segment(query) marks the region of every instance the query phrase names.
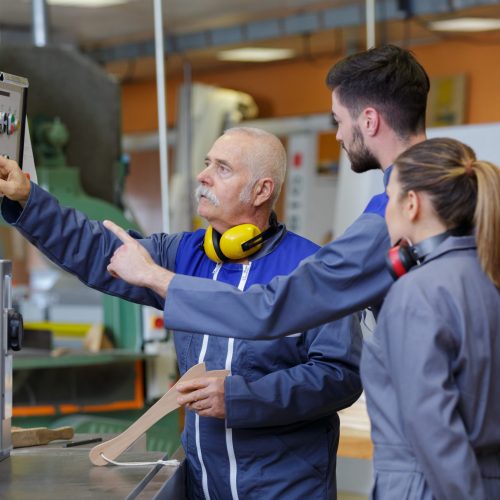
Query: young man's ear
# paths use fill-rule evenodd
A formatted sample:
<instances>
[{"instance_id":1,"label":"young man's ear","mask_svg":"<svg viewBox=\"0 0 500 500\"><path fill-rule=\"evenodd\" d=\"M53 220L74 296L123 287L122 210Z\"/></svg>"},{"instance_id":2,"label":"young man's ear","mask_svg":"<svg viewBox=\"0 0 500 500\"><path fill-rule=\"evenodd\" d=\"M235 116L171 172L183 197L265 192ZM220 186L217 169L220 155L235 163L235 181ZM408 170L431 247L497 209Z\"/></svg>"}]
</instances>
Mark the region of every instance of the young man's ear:
<instances>
[{"instance_id":1,"label":"young man's ear","mask_svg":"<svg viewBox=\"0 0 500 500\"><path fill-rule=\"evenodd\" d=\"M366 132L369 136L373 136L377 133L380 126L380 122L381 118L379 113L374 107L368 107L363 110L362 115L362 124Z\"/></svg>"},{"instance_id":2,"label":"young man's ear","mask_svg":"<svg viewBox=\"0 0 500 500\"><path fill-rule=\"evenodd\" d=\"M261 178L256 184L254 188L254 206L258 207L262 205L268 201L271 197L274 191L274 183L273 179L269 178Z\"/></svg>"}]
</instances>

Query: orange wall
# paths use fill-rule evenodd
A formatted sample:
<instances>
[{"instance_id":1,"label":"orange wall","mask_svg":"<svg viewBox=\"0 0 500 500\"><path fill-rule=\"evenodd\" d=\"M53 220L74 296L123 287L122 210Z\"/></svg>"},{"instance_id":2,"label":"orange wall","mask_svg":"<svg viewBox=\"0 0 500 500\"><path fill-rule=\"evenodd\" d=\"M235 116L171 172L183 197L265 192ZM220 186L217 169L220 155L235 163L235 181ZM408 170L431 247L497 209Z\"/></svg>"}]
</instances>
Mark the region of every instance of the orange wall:
<instances>
[{"instance_id":1,"label":"orange wall","mask_svg":"<svg viewBox=\"0 0 500 500\"><path fill-rule=\"evenodd\" d=\"M324 78L333 61L324 59L314 65L303 63L283 62L264 65L243 65L229 71L205 72L193 75L193 81L242 91L251 95L257 103L260 117L272 117L327 112L330 98L329 92L324 83ZM155 81L129 84L122 87L122 111L124 132L139 132L157 129L156 91ZM168 79L167 88L168 120L170 124L175 123L177 89L181 82L179 76Z\"/></svg>"},{"instance_id":2,"label":"orange wall","mask_svg":"<svg viewBox=\"0 0 500 500\"><path fill-rule=\"evenodd\" d=\"M314 113L328 112L330 105L330 94L323 82L329 67L336 61L328 57L311 62L305 61L272 63L264 65L244 65L231 70L207 72L193 74L193 80L196 81L246 92L253 96L259 107L259 117L278 117ZM476 123L500 121L500 45L475 45L455 41L429 45L416 46L412 49L431 77L466 73L468 86L466 118L468 123ZM123 85L122 91L123 133L152 131L157 129L156 95L155 81ZM173 77L167 83L168 120L170 124L175 123L176 101L177 86L182 82L179 77Z\"/></svg>"},{"instance_id":3,"label":"orange wall","mask_svg":"<svg viewBox=\"0 0 500 500\"><path fill-rule=\"evenodd\" d=\"M467 93L468 97L467 101L466 116L467 123L480 123L500 121L500 45L473 45L462 42L449 42L436 45L423 46L414 48L414 53L426 69L431 77L435 77L461 73L466 75L468 88Z\"/></svg>"}]
</instances>

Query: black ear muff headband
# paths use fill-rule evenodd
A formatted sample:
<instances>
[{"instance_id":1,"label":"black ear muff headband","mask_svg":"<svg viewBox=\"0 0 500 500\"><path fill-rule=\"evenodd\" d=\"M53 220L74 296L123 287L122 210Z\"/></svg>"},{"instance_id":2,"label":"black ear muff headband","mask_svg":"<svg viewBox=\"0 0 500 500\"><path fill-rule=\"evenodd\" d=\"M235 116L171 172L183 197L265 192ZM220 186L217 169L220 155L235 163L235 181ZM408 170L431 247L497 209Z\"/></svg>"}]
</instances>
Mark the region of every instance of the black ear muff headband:
<instances>
[{"instance_id":1,"label":"black ear muff headband","mask_svg":"<svg viewBox=\"0 0 500 500\"><path fill-rule=\"evenodd\" d=\"M446 239L450 236L450 232L448 231L426 239L415 245L410 245L407 240L401 240L394 246L390 249L386 257L386 263L389 271L393 278L397 279L407 273L413 267L422 263L428 255Z\"/></svg>"},{"instance_id":2,"label":"black ear muff headband","mask_svg":"<svg viewBox=\"0 0 500 500\"><path fill-rule=\"evenodd\" d=\"M266 230L254 237L250 239L242 244L242 250L246 252L251 249L258 245L260 245L265 241L277 233L279 226L275 212L273 211L270 216L269 222L269 226Z\"/></svg>"}]
</instances>

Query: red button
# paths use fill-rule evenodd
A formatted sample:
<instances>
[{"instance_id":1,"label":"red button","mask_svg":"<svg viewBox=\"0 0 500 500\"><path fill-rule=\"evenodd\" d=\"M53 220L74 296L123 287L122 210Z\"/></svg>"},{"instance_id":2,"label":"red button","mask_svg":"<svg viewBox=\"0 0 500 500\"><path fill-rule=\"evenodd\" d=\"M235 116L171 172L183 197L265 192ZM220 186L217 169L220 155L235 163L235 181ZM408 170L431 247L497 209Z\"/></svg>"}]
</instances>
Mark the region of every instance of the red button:
<instances>
[{"instance_id":1,"label":"red button","mask_svg":"<svg viewBox=\"0 0 500 500\"><path fill-rule=\"evenodd\" d=\"M164 322L162 317L156 317L153 322L154 328L163 328L164 326Z\"/></svg>"}]
</instances>

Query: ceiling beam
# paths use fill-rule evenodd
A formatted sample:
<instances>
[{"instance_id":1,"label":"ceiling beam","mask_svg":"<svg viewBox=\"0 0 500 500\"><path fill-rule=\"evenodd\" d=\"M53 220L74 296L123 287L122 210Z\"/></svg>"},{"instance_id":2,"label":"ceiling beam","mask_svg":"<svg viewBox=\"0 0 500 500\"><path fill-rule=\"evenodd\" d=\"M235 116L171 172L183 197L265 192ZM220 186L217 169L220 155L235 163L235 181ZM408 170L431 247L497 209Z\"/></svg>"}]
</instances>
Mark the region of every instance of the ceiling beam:
<instances>
[{"instance_id":1,"label":"ceiling beam","mask_svg":"<svg viewBox=\"0 0 500 500\"><path fill-rule=\"evenodd\" d=\"M176 35L165 36L165 50L168 55L186 53L190 51L277 39L290 36L299 36L332 29L364 26L366 20L364 1L356 4L294 14L284 17L238 24L229 27L210 29ZM85 51L91 58L102 64L122 60L154 56L154 40L140 41L92 49ZM459 9L491 4L498 2L490 0L413 0L413 14L417 16L454 12ZM402 4L397 0L385 0L377 2L375 18L377 22L400 20L405 19L406 12L398 7Z\"/></svg>"}]
</instances>

